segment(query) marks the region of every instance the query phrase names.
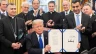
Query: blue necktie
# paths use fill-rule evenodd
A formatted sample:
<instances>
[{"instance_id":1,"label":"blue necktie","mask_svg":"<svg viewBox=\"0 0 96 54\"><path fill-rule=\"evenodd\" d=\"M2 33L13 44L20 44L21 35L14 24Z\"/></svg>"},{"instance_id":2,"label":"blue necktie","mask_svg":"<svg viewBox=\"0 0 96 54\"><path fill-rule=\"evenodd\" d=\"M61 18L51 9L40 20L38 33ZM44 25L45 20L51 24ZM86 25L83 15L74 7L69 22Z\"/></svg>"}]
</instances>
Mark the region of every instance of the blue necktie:
<instances>
[{"instance_id":1,"label":"blue necktie","mask_svg":"<svg viewBox=\"0 0 96 54\"><path fill-rule=\"evenodd\" d=\"M80 25L79 15L76 15L76 26Z\"/></svg>"},{"instance_id":2,"label":"blue necktie","mask_svg":"<svg viewBox=\"0 0 96 54\"><path fill-rule=\"evenodd\" d=\"M43 42L40 34L39 37L39 46L42 50L43 46Z\"/></svg>"}]
</instances>

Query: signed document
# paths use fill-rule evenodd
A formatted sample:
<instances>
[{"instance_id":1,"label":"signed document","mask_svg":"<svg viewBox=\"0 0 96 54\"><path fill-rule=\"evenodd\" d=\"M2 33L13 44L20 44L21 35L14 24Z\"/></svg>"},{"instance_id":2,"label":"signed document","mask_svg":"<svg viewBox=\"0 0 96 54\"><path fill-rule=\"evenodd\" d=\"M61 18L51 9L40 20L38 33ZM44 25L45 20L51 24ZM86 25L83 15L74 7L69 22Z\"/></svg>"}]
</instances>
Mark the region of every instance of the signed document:
<instances>
[{"instance_id":1,"label":"signed document","mask_svg":"<svg viewBox=\"0 0 96 54\"><path fill-rule=\"evenodd\" d=\"M80 35L78 31L74 29L66 29L62 30L58 29L53 29L49 31L48 36L48 43L51 47L50 53L51 52L63 52L61 51L66 52L79 52L79 51L77 47L77 46L79 42L79 40L80 36L79 38Z\"/></svg>"},{"instance_id":2,"label":"signed document","mask_svg":"<svg viewBox=\"0 0 96 54\"><path fill-rule=\"evenodd\" d=\"M48 39L49 44L51 47L51 52L60 52L60 51L62 48L62 34L58 28L58 30L54 29L53 29L49 31L48 37L49 41Z\"/></svg>"},{"instance_id":3,"label":"signed document","mask_svg":"<svg viewBox=\"0 0 96 54\"><path fill-rule=\"evenodd\" d=\"M78 38L79 35L77 31L73 29L66 29L63 33L63 46L64 52L79 52L77 47L79 40L79 36Z\"/></svg>"}]
</instances>

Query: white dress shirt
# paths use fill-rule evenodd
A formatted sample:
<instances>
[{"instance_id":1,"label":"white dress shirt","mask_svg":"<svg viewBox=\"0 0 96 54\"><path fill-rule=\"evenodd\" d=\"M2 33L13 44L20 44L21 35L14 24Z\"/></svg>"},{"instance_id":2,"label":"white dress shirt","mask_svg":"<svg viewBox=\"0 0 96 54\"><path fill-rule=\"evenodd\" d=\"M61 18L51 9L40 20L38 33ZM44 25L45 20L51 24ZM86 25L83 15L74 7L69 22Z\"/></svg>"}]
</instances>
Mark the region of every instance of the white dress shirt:
<instances>
[{"instance_id":1,"label":"white dress shirt","mask_svg":"<svg viewBox=\"0 0 96 54\"><path fill-rule=\"evenodd\" d=\"M92 16L92 14L90 14L90 19Z\"/></svg>"},{"instance_id":2,"label":"white dress shirt","mask_svg":"<svg viewBox=\"0 0 96 54\"><path fill-rule=\"evenodd\" d=\"M33 16L37 16L38 15L39 9L35 10L34 8L33 11L37 11L37 13L35 15L33 12Z\"/></svg>"},{"instance_id":3,"label":"white dress shirt","mask_svg":"<svg viewBox=\"0 0 96 54\"><path fill-rule=\"evenodd\" d=\"M44 54L44 36L42 32L41 36L42 42L43 40L43 45L42 54ZM39 43L39 34L36 33L38 40Z\"/></svg>"},{"instance_id":4,"label":"white dress shirt","mask_svg":"<svg viewBox=\"0 0 96 54\"><path fill-rule=\"evenodd\" d=\"M67 15L70 13L70 10L66 11L65 10L65 15ZM67 13L68 14L66 14L66 13Z\"/></svg>"},{"instance_id":5,"label":"white dress shirt","mask_svg":"<svg viewBox=\"0 0 96 54\"><path fill-rule=\"evenodd\" d=\"M7 12L5 10L4 12L0 10L1 14L5 14L3 15L7 16Z\"/></svg>"}]
</instances>

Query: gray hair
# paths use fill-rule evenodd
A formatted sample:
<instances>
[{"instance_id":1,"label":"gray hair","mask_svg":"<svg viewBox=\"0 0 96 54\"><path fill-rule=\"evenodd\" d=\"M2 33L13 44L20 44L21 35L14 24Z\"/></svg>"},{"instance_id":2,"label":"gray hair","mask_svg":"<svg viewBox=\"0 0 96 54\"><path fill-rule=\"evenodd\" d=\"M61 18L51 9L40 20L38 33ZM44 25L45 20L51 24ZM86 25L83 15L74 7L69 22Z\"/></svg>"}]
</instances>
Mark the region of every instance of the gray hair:
<instances>
[{"instance_id":1,"label":"gray hair","mask_svg":"<svg viewBox=\"0 0 96 54\"><path fill-rule=\"evenodd\" d=\"M86 6L90 6L88 7L92 8L91 4L87 2L88 3L85 3L83 7Z\"/></svg>"},{"instance_id":2,"label":"gray hair","mask_svg":"<svg viewBox=\"0 0 96 54\"><path fill-rule=\"evenodd\" d=\"M24 6L24 4L28 4L28 5L30 4L26 1L24 2L22 2L21 6Z\"/></svg>"},{"instance_id":3,"label":"gray hair","mask_svg":"<svg viewBox=\"0 0 96 54\"><path fill-rule=\"evenodd\" d=\"M32 22L33 27L36 23L42 23L42 25L44 21L41 19L40 19L33 20L33 24Z\"/></svg>"},{"instance_id":4,"label":"gray hair","mask_svg":"<svg viewBox=\"0 0 96 54\"><path fill-rule=\"evenodd\" d=\"M70 2L67 0L63 0L62 6L63 4L64 6L64 2L68 2L68 3L70 7Z\"/></svg>"}]
</instances>

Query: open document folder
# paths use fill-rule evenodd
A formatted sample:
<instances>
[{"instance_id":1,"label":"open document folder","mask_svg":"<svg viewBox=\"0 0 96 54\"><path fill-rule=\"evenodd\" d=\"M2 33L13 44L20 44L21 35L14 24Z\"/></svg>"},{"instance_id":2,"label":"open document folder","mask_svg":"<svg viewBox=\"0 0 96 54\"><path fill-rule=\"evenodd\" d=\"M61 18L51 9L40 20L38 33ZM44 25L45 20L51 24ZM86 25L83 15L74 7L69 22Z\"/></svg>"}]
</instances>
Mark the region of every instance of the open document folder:
<instances>
[{"instance_id":1,"label":"open document folder","mask_svg":"<svg viewBox=\"0 0 96 54\"><path fill-rule=\"evenodd\" d=\"M48 43L51 47L50 53L51 52L63 52L61 51L66 52L79 52L78 48L77 47L78 43L81 41L81 37L79 31L74 29L51 29L53 30L49 30L48 37Z\"/></svg>"}]
</instances>

